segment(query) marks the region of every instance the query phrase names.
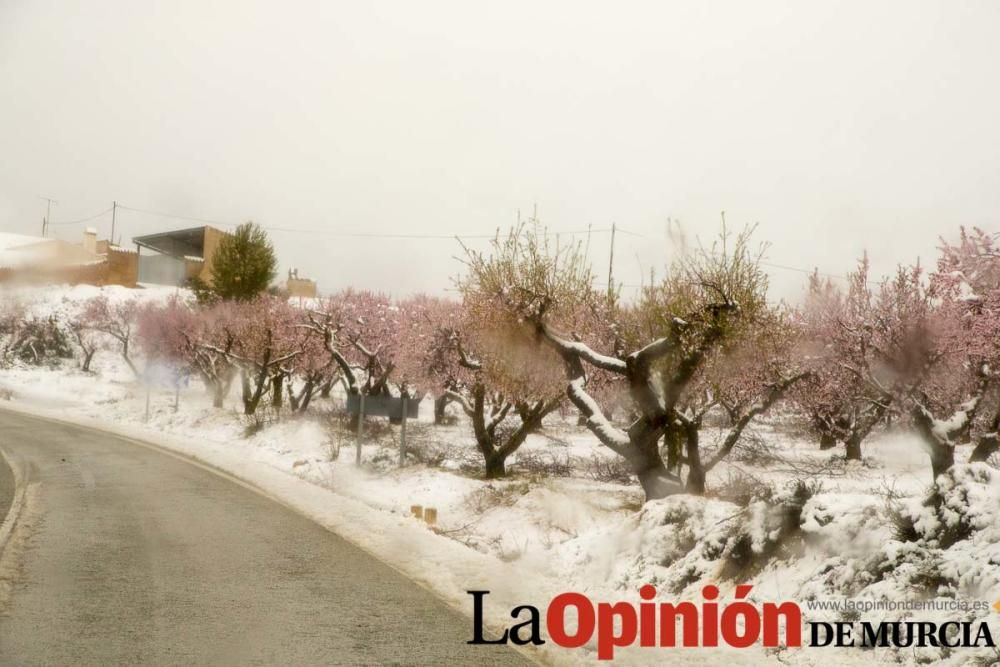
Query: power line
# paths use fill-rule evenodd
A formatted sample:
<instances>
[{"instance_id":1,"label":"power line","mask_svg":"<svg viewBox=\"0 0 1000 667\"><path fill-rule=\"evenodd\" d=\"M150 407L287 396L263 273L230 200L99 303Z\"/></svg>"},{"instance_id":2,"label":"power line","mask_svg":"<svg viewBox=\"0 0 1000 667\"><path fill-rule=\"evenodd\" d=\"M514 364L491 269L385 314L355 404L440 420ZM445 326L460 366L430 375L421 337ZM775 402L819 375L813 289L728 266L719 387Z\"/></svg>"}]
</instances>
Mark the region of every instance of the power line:
<instances>
[{"instance_id":1,"label":"power line","mask_svg":"<svg viewBox=\"0 0 1000 667\"><path fill-rule=\"evenodd\" d=\"M759 261L760 265L771 268L793 271L809 275L816 273L821 276L841 280L847 280L845 275L827 273L818 271L814 269L809 269L763 261ZM636 232L629 231L624 229L619 226L617 229L618 233L622 233L644 239L653 240L649 236Z\"/></svg>"},{"instance_id":2,"label":"power line","mask_svg":"<svg viewBox=\"0 0 1000 667\"><path fill-rule=\"evenodd\" d=\"M643 234L631 231L625 229L620 226L617 226L617 232L620 233L645 239L649 239L651 238Z\"/></svg>"},{"instance_id":3,"label":"power line","mask_svg":"<svg viewBox=\"0 0 1000 667\"><path fill-rule=\"evenodd\" d=\"M408 240L428 239L433 240L453 240L457 238L470 239L492 239L497 237L497 233L489 234L420 234L398 233L358 232L344 232L333 230L320 230L278 226L260 225L264 230L292 233L314 234L339 238L403 239ZM140 213L179 220L230 227L237 227L240 223L189 216L178 215L164 212L127 206L119 203L116 208ZM559 235L571 235L593 233L610 233L611 228L602 229L570 230L544 233L548 236Z\"/></svg>"},{"instance_id":4,"label":"power line","mask_svg":"<svg viewBox=\"0 0 1000 667\"><path fill-rule=\"evenodd\" d=\"M50 225L68 225L79 224L93 220L106 214L112 211L112 207L110 207L96 214L83 218L75 220L53 222L47 223Z\"/></svg>"},{"instance_id":5,"label":"power line","mask_svg":"<svg viewBox=\"0 0 1000 667\"><path fill-rule=\"evenodd\" d=\"M116 208L150 215L194 222L199 222L207 224L212 224L224 226L237 226L237 224L232 222L215 220L203 218L184 216L127 206L119 203Z\"/></svg>"},{"instance_id":6,"label":"power line","mask_svg":"<svg viewBox=\"0 0 1000 667\"><path fill-rule=\"evenodd\" d=\"M772 268L794 271L810 275L815 273L821 276L843 280L847 279L846 275L831 274L808 269L784 265L765 262L761 261L760 265Z\"/></svg>"},{"instance_id":7,"label":"power line","mask_svg":"<svg viewBox=\"0 0 1000 667\"><path fill-rule=\"evenodd\" d=\"M427 234L360 232L344 232L333 230L321 230L290 227L261 225L267 231L321 235L336 238L418 240L490 239L497 238L498 233L488 234ZM91 216L75 220L47 223L51 225L66 225L79 224L93 220L117 209L143 214L172 219L228 227L237 227L240 223L200 217L181 215L148 209L128 206L116 202L113 206ZM546 236L597 234L623 234L652 241L650 236L623 228L616 224L609 228L587 229L544 232ZM847 279L842 275L820 272L810 269L769 262L761 261L760 264L770 268L793 271L809 275L816 273L821 276L841 280ZM639 287L634 285L625 285L629 287Z\"/></svg>"},{"instance_id":8,"label":"power line","mask_svg":"<svg viewBox=\"0 0 1000 667\"><path fill-rule=\"evenodd\" d=\"M43 218L42 231L42 236L46 237L50 219L51 215L51 205L54 203L58 204L58 201L52 198L44 196L39 196L39 198L47 202L46 213L45 217Z\"/></svg>"}]
</instances>

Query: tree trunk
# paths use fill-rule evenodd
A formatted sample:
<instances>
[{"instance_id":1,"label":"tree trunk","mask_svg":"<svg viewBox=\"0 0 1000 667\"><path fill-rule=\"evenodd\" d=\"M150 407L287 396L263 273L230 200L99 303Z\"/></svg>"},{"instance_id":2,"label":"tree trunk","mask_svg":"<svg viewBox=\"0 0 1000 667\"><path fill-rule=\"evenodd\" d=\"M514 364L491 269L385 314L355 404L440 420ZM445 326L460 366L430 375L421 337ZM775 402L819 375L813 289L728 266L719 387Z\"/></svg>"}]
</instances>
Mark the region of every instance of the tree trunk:
<instances>
[{"instance_id":1,"label":"tree trunk","mask_svg":"<svg viewBox=\"0 0 1000 667\"><path fill-rule=\"evenodd\" d=\"M91 362L96 350L92 350L88 352L85 352L82 367L81 367L83 372L90 372L90 366Z\"/></svg>"},{"instance_id":2,"label":"tree trunk","mask_svg":"<svg viewBox=\"0 0 1000 667\"><path fill-rule=\"evenodd\" d=\"M244 414L248 416L254 414L263 396L265 387L267 386L267 381L263 374L259 374L256 380L256 386L252 387L249 379L245 372L242 379L243 387L243 392Z\"/></svg>"},{"instance_id":3,"label":"tree trunk","mask_svg":"<svg viewBox=\"0 0 1000 667\"><path fill-rule=\"evenodd\" d=\"M681 453L683 432L678 428L667 428L664 434L664 445L666 450L667 458L666 467L668 471L679 473L681 462Z\"/></svg>"},{"instance_id":4,"label":"tree trunk","mask_svg":"<svg viewBox=\"0 0 1000 667\"><path fill-rule=\"evenodd\" d=\"M931 450L931 456L932 470L935 481L938 476L948 471L954 464L954 447L938 445Z\"/></svg>"},{"instance_id":5,"label":"tree trunk","mask_svg":"<svg viewBox=\"0 0 1000 667\"><path fill-rule=\"evenodd\" d=\"M704 495L706 488L705 478L706 473L700 457L699 436L699 430L700 424L693 423L686 429L686 446L685 450L688 466L688 473L684 489L689 493L697 495Z\"/></svg>"},{"instance_id":6,"label":"tree trunk","mask_svg":"<svg viewBox=\"0 0 1000 667\"><path fill-rule=\"evenodd\" d=\"M826 450L834 448L836 445L836 439L834 435L830 433L824 432L820 434L820 450Z\"/></svg>"},{"instance_id":7,"label":"tree trunk","mask_svg":"<svg viewBox=\"0 0 1000 667\"><path fill-rule=\"evenodd\" d=\"M300 413L305 412L309 405L312 397L314 393L315 385L314 381L311 379L307 381L303 390L300 394L298 410Z\"/></svg>"},{"instance_id":8,"label":"tree trunk","mask_svg":"<svg viewBox=\"0 0 1000 667\"><path fill-rule=\"evenodd\" d=\"M283 398L284 376L280 374L272 378L272 406L279 409L283 406Z\"/></svg>"},{"instance_id":9,"label":"tree trunk","mask_svg":"<svg viewBox=\"0 0 1000 667\"><path fill-rule=\"evenodd\" d=\"M977 443L969 459L970 462L987 462L996 452L1000 451L1000 438L997 433L1000 428L1000 409L996 409L994 413L988 429L988 433L980 435Z\"/></svg>"},{"instance_id":10,"label":"tree trunk","mask_svg":"<svg viewBox=\"0 0 1000 667\"><path fill-rule=\"evenodd\" d=\"M226 391L228 384L221 380L217 380L212 388L213 404L213 408L219 409L223 408Z\"/></svg>"},{"instance_id":11,"label":"tree trunk","mask_svg":"<svg viewBox=\"0 0 1000 667\"><path fill-rule=\"evenodd\" d=\"M1000 440L995 433L981 436L969 459L970 462L985 462L994 454L1000 450Z\"/></svg>"},{"instance_id":12,"label":"tree trunk","mask_svg":"<svg viewBox=\"0 0 1000 667\"><path fill-rule=\"evenodd\" d=\"M845 458L848 460L862 460L861 445L861 439L852 435L845 442Z\"/></svg>"},{"instance_id":13,"label":"tree trunk","mask_svg":"<svg viewBox=\"0 0 1000 667\"><path fill-rule=\"evenodd\" d=\"M685 484L685 492L696 495L704 495L706 490L704 469L700 465L689 467L688 475Z\"/></svg>"},{"instance_id":14,"label":"tree trunk","mask_svg":"<svg viewBox=\"0 0 1000 667\"><path fill-rule=\"evenodd\" d=\"M626 454L645 494L647 502L651 500L658 499L677 493L680 489L677 477L670 474L665 465L659 451L659 434L655 433L651 436L643 434L639 437L633 437L632 442Z\"/></svg>"},{"instance_id":15,"label":"tree trunk","mask_svg":"<svg viewBox=\"0 0 1000 667\"><path fill-rule=\"evenodd\" d=\"M335 381L334 377L329 377L323 384L320 391L320 397L324 399L328 399Z\"/></svg>"},{"instance_id":16,"label":"tree trunk","mask_svg":"<svg viewBox=\"0 0 1000 667\"><path fill-rule=\"evenodd\" d=\"M446 394L442 394L434 399L434 423L437 425L443 424L446 416L445 408L449 402L449 398Z\"/></svg>"},{"instance_id":17,"label":"tree trunk","mask_svg":"<svg viewBox=\"0 0 1000 667\"><path fill-rule=\"evenodd\" d=\"M645 494L645 501L660 499L678 492L679 488L676 479L670 476L661 459L650 460L644 468L636 471L639 482Z\"/></svg>"},{"instance_id":18,"label":"tree trunk","mask_svg":"<svg viewBox=\"0 0 1000 667\"><path fill-rule=\"evenodd\" d=\"M136 377L140 377L140 374L129 355L130 344L128 339L126 339L121 341L122 345L121 355L128 366Z\"/></svg>"},{"instance_id":19,"label":"tree trunk","mask_svg":"<svg viewBox=\"0 0 1000 667\"><path fill-rule=\"evenodd\" d=\"M485 457L485 475L486 479L495 479L506 477L505 460L507 458L496 453Z\"/></svg>"},{"instance_id":20,"label":"tree trunk","mask_svg":"<svg viewBox=\"0 0 1000 667\"><path fill-rule=\"evenodd\" d=\"M137 369L135 365L131 359L123 353L123 358L126 363L130 369L137 378L141 376L140 372Z\"/></svg>"},{"instance_id":21,"label":"tree trunk","mask_svg":"<svg viewBox=\"0 0 1000 667\"><path fill-rule=\"evenodd\" d=\"M244 414L252 414L249 410L249 405L251 400L252 392L249 380L245 371L241 371L241 378L240 376L242 394L241 396L244 407Z\"/></svg>"},{"instance_id":22,"label":"tree trunk","mask_svg":"<svg viewBox=\"0 0 1000 667\"><path fill-rule=\"evenodd\" d=\"M935 481L939 475L949 470L954 464L954 447L949 443L941 441L935 431L933 417L919 405L911 410L911 414L915 428L922 439L931 459L933 477Z\"/></svg>"}]
</instances>

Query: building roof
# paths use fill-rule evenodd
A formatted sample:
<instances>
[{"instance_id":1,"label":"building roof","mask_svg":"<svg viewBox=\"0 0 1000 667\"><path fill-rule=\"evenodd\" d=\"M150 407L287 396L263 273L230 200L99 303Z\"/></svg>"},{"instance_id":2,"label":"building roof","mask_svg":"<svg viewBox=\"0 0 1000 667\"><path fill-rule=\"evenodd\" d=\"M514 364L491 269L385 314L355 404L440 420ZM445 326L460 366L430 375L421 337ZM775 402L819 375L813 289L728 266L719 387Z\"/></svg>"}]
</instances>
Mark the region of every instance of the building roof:
<instances>
[{"instance_id":1,"label":"building roof","mask_svg":"<svg viewBox=\"0 0 1000 667\"><path fill-rule=\"evenodd\" d=\"M189 257L204 258L204 250L205 232L208 227L204 226L151 234L132 238L138 246L152 250L159 253L176 257Z\"/></svg>"},{"instance_id":2,"label":"building roof","mask_svg":"<svg viewBox=\"0 0 1000 667\"><path fill-rule=\"evenodd\" d=\"M39 249L50 246L54 243L55 239L27 235L8 233L0 233L0 268L18 268L29 266L38 261Z\"/></svg>"},{"instance_id":3,"label":"building roof","mask_svg":"<svg viewBox=\"0 0 1000 667\"><path fill-rule=\"evenodd\" d=\"M0 267L10 269L22 269L26 268L39 269L85 265L103 261L97 254L88 251L81 246L59 239L6 234L0 234Z\"/></svg>"},{"instance_id":4,"label":"building roof","mask_svg":"<svg viewBox=\"0 0 1000 667\"><path fill-rule=\"evenodd\" d=\"M2 251L33 244L53 241L53 239L35 236L10 233L0 232L0 251Z\"/></svg>"}]
</instances>

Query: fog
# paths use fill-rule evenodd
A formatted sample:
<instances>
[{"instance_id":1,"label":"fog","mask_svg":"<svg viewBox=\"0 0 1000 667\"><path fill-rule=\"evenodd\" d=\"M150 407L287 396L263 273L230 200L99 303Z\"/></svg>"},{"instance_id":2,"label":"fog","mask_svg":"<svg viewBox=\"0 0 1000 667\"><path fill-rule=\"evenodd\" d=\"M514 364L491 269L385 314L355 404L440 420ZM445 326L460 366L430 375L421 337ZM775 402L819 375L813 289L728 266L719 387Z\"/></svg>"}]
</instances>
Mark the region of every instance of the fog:
<instances>
[{"instance_id":1,"label":"fog","mask_svg":"<svg viewBox=\"0 0 1000 667\"><path fill-rule=\"evenodd\" d=\"M1000 92L996 83L1000 5L994 2L771 3L397 2L38 2L0 0L0 231L39 234L47 197L55 198L52 221L73 221L106 210L113 200L131 208L232 223L254 219L272 230L283 271L293 265L328 291L351 284L402 294L420 290L441 293L459 269L460 248L450 235L485 236L536 210L550 231L621 228L615 247L615 276L631 290L666 258L666 220L678 220L691 236L712 237L724 210L731 227L759 222L758 237L769 242L769 264L843 274L866 247L878 273L917 256L930 263L939 236L973 224L1000 231ZM116 228L126 246L133 235L200 223L119 209ZM774 296L795 297L802 291L803 272L771 266ZM76 241L87 223L108 234L110 214L85 223L52 226L53 235ZM609 233L596 231L589 246L599 273L608 271ZM371 238L357 234L426 235L434 238Z\"/></svg>"}]
</instances>

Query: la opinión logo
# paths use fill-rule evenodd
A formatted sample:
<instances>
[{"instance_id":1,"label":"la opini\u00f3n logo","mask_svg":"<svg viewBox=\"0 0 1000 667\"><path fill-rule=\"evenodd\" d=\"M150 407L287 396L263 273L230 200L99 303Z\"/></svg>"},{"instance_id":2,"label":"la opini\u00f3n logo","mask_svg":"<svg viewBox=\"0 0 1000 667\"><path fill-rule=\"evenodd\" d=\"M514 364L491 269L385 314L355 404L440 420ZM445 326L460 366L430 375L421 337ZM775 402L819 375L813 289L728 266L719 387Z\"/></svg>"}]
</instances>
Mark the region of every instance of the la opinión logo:
<instances>
[{"instance_id":1,"label":"la opini\u00f3n logo","mask_svg":"<svg viewBox=\"0 0 1000 667\"><path fill-rule=\"evenodd\" d=\"M550 601L544 613L533 605L518 605L511 610L510 616L516 623L505 628L499 636L487 637L484 625L484 601L490 590L469 590L473 603L473 638L466 643L477 645L509 644L520 645L544 645L543 629L551 642L563 648L578 648L595 641L598 660L613 660L616 649L637 645L646 648L664 647L707 648L724 646L746 648L759 643L764 648L802 648L803 620L799 604L793 601L755 603L746 599L752 589L752 585L736 585L733 602L719 603L719 587L709 584L702 588L702 602L655 602L657 591L652 585L639 588L640 602L595 602L582 593L568 592L557 595ZM995 647L987 622L952 621L941 623L911 621L859 622L857 629L852 622L809 621L810 647L837 647L854 646L859 638L861 646L903 647Z\"/></svg>"},{"instance_id":2,"label":"la opini\u00f3n logo","mask_svg":"<svg viewBox=\"0 0 1000 667\"><path fill-rule=\"evenodd\" d=\"M639 588L640 603L620 602L594 602L584 594L573 592L559 594L550 601L544 617L545 630L552 643L565 648L580 648L596 637L597 657L601 660L613 660L615 648L636 645L643 647L716 647L723 645L739 648L749 647L761 640L764 647L801 647L802 622L800 606L795 602L765 603L759 607L745 599L752 589L752 585L738 585L735 590L735 601L722 605L718 604L719 588L713 585L702 587L703 602L654 602L657 592L652 585ZM484 635L483 602L489 591L467 591L473 598L473 638L468 644L489 644L542 645L542 612L532 605L519 605L510 612L511 618L520 622L506 628L500 636L490 639ZM567 620L571 612L576 616L575 627L571 630ZM677 632L677 619L681 620L682 632Z\"/></svg>"}]
</instances>

